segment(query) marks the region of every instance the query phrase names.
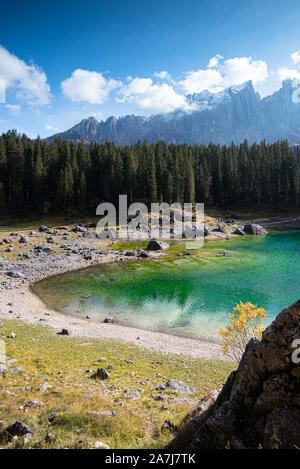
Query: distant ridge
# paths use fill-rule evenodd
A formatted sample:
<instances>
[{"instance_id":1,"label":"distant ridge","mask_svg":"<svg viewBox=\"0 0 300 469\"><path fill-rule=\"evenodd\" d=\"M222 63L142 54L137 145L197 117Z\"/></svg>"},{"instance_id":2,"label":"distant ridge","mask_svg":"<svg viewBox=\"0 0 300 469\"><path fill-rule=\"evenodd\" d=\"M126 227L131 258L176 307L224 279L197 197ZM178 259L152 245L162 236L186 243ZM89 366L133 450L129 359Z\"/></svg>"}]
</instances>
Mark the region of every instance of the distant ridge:
<instances>
[{"instance_id":1,"label":"distant ridge","mask_svg":"<svg viewBox=\"0 0 300 469\"><path fill-rule=\"evenodd\" d=\"M246 139L251 143L260 141L264 139L268 142L273 142L282 139L286 139L292 144L300 144L300 104L297 97L297 87L292 80L284 80L280 89L269 96L263 98L254 90L251 80L238 86L232 86L218 93L212 93L206 90L200 93L187 96L188 102L196 107L192 112L176 111L166 114L158 114L147 118L142 116L128 115L124 117L110 117L105 121L98 122L94 117L86 118L70 129L47 138L46 141L53 141L57 136L67 140L79 141L83 139L87 142L95 141L101 143L112 141L120 145L132 144L139 140L151 142L163 140L167 143L207 144L211 142L230 145L232 141L238 144Z\"/></svg>"}]
</instances>

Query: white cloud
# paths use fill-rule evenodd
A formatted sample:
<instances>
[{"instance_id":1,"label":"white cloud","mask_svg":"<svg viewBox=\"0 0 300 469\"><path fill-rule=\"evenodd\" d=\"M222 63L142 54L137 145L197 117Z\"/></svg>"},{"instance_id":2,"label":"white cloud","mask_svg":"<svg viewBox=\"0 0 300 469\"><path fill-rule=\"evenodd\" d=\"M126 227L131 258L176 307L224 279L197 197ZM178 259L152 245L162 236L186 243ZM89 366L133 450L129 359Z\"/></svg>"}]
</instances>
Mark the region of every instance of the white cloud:
<instances>
[{"instance_id":1,"label":"white cloud","mask_svg":"<svg viewBox=\"0 0 300 469\"><path fill-rule=\"evenodd\" d=\"M117 98L117 102L133 102L140 108L147 111L156 112L170 112L176 109L188 109L189 107L185 97L177 93L171 85L165 83L156 85L151 78L140 78L136 77L129 84L124 86L120 91L121 98Z\"/></svg>"},{"instance_id":2,"label":"white cloud","mask_svg":"<svg viewBox=\"0 0 300 469\"><path fill-rule=\"evenodd\" d=\"M10 111L14 113L16 113L20 112L21 108L21 106L19 105L6 104L5 107Z\"/></svg>"},{"instance_id":3,"label":"white cloud","mask_svg":"<svg viewBox=\"0 0 300 469\"><path fill-rule=\"evenodd\" d=\"M300 72L295 69L290 69L285 67L281 67L283 68L278 69L277 73L279 77L280 80L283 81L287 79L300 79Z\"/></svg>"},{"instance_id":4,"label":"white cloud","mask_svg":"<svg viewBox=\"0 0 300 469\"><path fill-rule=\"evenodd\" d=\"M184 80L180 81L178 85L181 85L185 92L190 93L198 93L206 89L216 92L221 90L222 86L223 78L219 71L212 69L208 69L202 70L200 69L196 71L190 71L185 74Z\"/></svg>"},{"instance_id":5,"label":"white cloud","mask_svg":"<svg viewBox=\"0 0 300 469\"><path fill-rule=\"evenodd\" d=\"M48 104L50 99L50 88L47 82L47 77L43 70L38 66L34 64L29 65L25 62L12 54L0 44L0 79L5 81L6 90L11 89L15 94L17 98L27 101L30 105L37 104L41 105L44 104Z\"/></svg>"},{"instance_id":6,"label":"white cloud","mask_svg":"<svg viewBox=\"0 0 300 469\"><path fill-rule=\"evenodd\" d=\"M267 62L260 60L254 61L251 57L238 57L229 59L222 62L222 57L218 54L210 60L207 68L194 71L190 71L186 73L184 79L179 82L179 85L188 93L198 93L206 89L212 92L217 92L231 85L238 85L251 79L254 85L265 81L268 77Z\"/></svg>"},{"instance_id":7,"label":"white cloud","mask_svg":"<svg viewBox=\"0 0 300 469\"><path fill-rule=\"evenodd\" d=\"M216 54L215 56L210 59L207 67L210 68L216 67L221 59L223 59L223 56L219 54Z\"/></svg>"},{"instance_id":8,"label":"white cloud","mask_svg":"<svg viewBox=\"0 0 300 469\"><path fill-rule=\"evenodd\" d=\"M164 80L166 79L170 79L170 76L168 72L166 71L162 71L158 72L155 72L154 75L156 77Z\"/></svg>"},{"instance_id":9,"label":"white cloud","mask_svg":"<svg viewBox=\"0 0 300 469\"><path fill-rule=\"evenodd\" d=\"M101 104L105 101L112 90L122 86L122 83L113 79L107 79L100 73L93 71L78 69L72 73L71 77L63 81L61 84L63 94L74 102L87 102L93 104Z\"/></svg>"},{"instance_id":10,"label":"white cloud","mask_svg":"<svg viewBox=\"0 0 300 469\"><path fill-rule=\"evenodd\" d=\"M295 51L295 52L291 54L291 58L294 64L298 64L300 61L300 51Z\"/></svg>"},{"instance_id":11,"label":"white cloud","mask_svg":"<svg viewBox=\"0 0 300 469\"><path fill-rule=\"evenodd\" d=\"M46 124L45 127L46 130L49 131L59 131L59 128L52 126L54 125Z\"/></svg>"}]
</instances>

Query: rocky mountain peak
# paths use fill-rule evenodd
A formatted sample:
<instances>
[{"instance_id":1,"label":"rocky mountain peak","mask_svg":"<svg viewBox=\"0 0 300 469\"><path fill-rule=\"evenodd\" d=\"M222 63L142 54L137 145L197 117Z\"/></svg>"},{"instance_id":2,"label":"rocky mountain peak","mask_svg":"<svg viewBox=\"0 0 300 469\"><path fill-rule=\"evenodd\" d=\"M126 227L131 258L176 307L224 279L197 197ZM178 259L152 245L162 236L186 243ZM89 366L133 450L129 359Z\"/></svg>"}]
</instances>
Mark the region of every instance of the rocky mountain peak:
<instances>
[{"instance_id":1,"label":"rocky mountain peak","mask_svg":"<svg viewBox=\"0 0 300 469\"><path fill-rule=\"evenodd\" d=\"M287 138L291 144L300 144L300 88L294 80L284 80L281 88L270 96L261 99L260 94L255 91L251 80L239 85L231 86L217 93L213 93L208 90L188 95L186 100L195 106L193 112L175 111L171 113L154 115L146 118L142 116L129 115L117 118L112 116L105 121L98 122L94 117L89 117L65 132L50 137L46 140L52 141L56 136L69 140L79 140L83 138L88 142L95 141L102 143L108 140L113 140L116 144L125 145L134 143L138 140L147 140L152 143L160 139L170 143L207 144L211 142L230 145L232 141L238 144L246 139L251 143L265 139L268 143Z\"/></svg>"}]
</instances>

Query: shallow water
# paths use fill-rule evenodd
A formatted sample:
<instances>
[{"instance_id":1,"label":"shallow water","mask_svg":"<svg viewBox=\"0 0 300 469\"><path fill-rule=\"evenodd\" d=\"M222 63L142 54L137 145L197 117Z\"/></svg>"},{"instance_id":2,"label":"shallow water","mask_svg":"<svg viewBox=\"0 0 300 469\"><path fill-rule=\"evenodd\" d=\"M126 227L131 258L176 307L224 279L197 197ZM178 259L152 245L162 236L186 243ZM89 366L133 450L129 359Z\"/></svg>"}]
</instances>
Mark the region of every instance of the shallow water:
<instances>
[{"instance_id":1,"label":"shallow water","mask_svg":"<svg viewBox=\"0 0 300 469\"><path fill-rule=\"evenodd\" d=\"M265 325L271 322L282 309L298 299L300 295L300 231L271 232L267 237L248 237L216 242L206 242L205 247L192 256L177 257L173 260L146 261L99 265L75 272L68 273L42 281L35 285L35 291L45 302L63 313L78 317L90 316L93 321L101 321L109 315L114 316L121 324L193 337L213 338L218 336L218 329L228 323L228 315L236 303L249 301L267 309L269 313ZM228 254L224 257L220 255L224 250Z\"/></svg>"}]
</instances>

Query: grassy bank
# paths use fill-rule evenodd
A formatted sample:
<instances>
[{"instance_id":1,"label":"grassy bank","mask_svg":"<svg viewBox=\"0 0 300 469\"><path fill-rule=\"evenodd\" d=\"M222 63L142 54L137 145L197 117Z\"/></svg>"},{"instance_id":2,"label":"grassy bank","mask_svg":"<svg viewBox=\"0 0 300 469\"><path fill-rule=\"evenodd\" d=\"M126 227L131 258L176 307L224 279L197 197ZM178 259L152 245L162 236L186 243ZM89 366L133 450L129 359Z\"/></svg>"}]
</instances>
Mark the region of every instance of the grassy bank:
<instances>
[{"instance_id":1,"label":"grassy bank","mask_svg":"<svg viewBox=\"0 0 300 469\"><path fill-rule=\"evenodd\" d=\"M19 361L7 367L23 367L24 371L16 374L10 372L0 378L0 419L4 428L16 420L20 420L29 425L34 431L33 439L25 446L29 448L86 448L99 440L113 448L162 448L173 436L167 431L162 433L161 428L165 420L171 420L176 426L201 397L225 382L226 378L235 365L227 362L189 358L178 355L163 355L117 341L76 338L56 335L52 329L43 325L29 325L17 320L2 320L3 325L0 330L5 343L7 357ZM183 381L197 390L196 395L188 396L167 390L156 390L157 386L164 385L170 378ZM108 368L110 364L114 367L109 372L111 377L105 381L90 379L93 372L100 367ZM13 442L0 444L0 448L24 446L20 439ZM134 400L126 397L126 391L139 391L140 399ZM27 403L34 400L44 403L43 407L26 407ZM56 438L52 443L46 442L45 437L49 432ZM115 415L97 415L92 412L115 412ZM44 382L52 386L45 391L40 389ZM57 417L49 424L49 416L56 411ZM12 330L16 334L15 338L6 338Z\"/></svg>"}]
</instances>

